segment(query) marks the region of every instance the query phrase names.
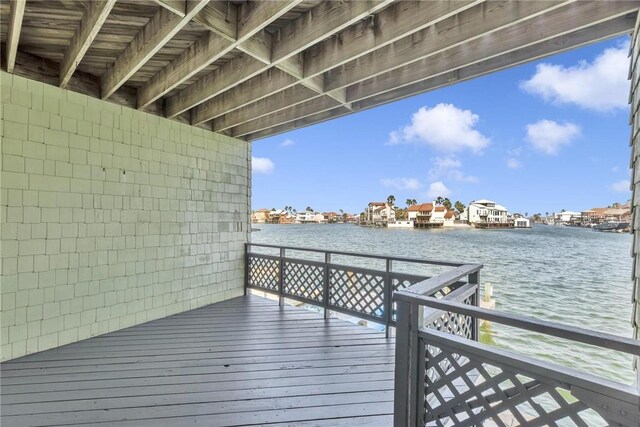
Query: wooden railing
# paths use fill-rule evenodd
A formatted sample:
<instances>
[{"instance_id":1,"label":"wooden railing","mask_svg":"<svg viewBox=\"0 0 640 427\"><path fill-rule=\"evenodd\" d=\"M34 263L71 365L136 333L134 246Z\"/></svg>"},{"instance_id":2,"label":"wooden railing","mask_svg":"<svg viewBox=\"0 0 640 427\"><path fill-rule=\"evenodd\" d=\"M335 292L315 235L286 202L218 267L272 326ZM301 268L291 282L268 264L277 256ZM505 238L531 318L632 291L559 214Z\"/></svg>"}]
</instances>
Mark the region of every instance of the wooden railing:
<instances>
[{"instance_id":1,"label":"wooden railing","mask_svg":"<svg viewBox=\"0 0 640 427\"><path fill-rule=\"evenodd\" d=\"M640 356L640 342L636 340L532 318L479 308L461 299L467 294L462 294L457 298L436 299L429 295L432 290L444 287L478 270L478 266L466 265L396 292L395 301L397 305L394 426L398 427L415 426L546 425L562 425L583 426L602 425L640 427L640 396L638 388L607 380L598 376L479 343L477 337L464 328L441 328L443 321L457 318L456 325L471 325L482 319L537 333Z\"/></svg>"},{"instance_id":2,"label":"wooden railing","mask_svg":"<svg viewBox=\"0 0 640 427\"><path fill-rule=\"evenodd\" d=\"M325 318L331 310L358 318L383 324L388 338L390 327L397 323L393 303L393 294L398 291L429 279L428 275L394 271L394 263L400 263L412 266L430 266L458 268L462 263L415 258L398 257L272 245L250 243L246 244L246 265L245 288L263 291L278 296L282 305L285 298L324 308ZM438 299L456 291L455 295L469 294L473 305L477 305L479 297L476 275L469 277L469 282L456 280L438 289L431 289L429 295ZM336 263L331 261L338 257L355 261L376 261L384 265L383 269L370 268L346 262ZM477 323L471 326L474 340L477 336ZM254 253L256 248L277 253ZM297 257L287 256L293 252L297 253Z\"/></svg>"}]
</instances>

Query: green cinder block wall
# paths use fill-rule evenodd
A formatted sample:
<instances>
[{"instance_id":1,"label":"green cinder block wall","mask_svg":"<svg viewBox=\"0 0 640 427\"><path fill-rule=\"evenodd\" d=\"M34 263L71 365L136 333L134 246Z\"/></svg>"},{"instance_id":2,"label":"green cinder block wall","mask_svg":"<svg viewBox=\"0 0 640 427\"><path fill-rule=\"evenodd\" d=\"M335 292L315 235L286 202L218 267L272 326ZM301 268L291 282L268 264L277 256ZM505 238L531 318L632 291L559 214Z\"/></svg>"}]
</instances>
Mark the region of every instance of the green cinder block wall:
<instances>
[{"instance_id":1,"label":"green cinder block wall","mask_svg":"<svg viewBox=\"0 0 640 427\"><path fill-rule=\"evenodd\" d=\"M45 84L2 72L0 76L1 173L0 178L1 317L0 322L1 360L12 359L241 295L243 291L244 244L249 238L251 147L248 143Z\"/></svg>"}]
</instances>

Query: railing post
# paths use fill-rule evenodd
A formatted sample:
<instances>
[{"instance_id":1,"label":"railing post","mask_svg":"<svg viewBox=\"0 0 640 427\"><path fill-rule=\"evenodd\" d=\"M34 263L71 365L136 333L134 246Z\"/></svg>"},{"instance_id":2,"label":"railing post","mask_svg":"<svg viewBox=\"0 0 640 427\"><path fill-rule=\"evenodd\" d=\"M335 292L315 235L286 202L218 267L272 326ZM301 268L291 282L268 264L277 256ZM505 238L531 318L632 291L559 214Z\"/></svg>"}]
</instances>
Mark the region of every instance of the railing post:
<instances>
[{"instance_id":1,"label":"railing post","mask_svg":"<svg viewBox=\"0 0 640 427\"><path fill-rule=\"evenodd\" d=\"M391 275L392 269L392 265L393 261L387 257L386 264L384 285L383 302L383 307L385 318L385 335L388 339L390 335L390 325L392 321L393 313L393 285Z\"/></svg>"},{"instance_id":2,"label":"railing post","mask_svg":"<svg viewBox=\"0 0 640 427\"><path fill-rule=\"evenodd\" d=\"M328 308L329 304L330 286L330 277L329 266L331 262L331 253L325 252L324 268L323 295L323 309L324 319L328 319L330 317L330 313Z\"/></svg>"},{"instance_id":3,"label":"railing post","mask_svg":"<svg viewBox=\"0 0 640 427\"><path fill-rule=\"evenodd\" d=\"M475 293L473 299L473 305L478 306L480 305L480 272L476 271L468 276L468 283L476 285ZM479 325L480 323L478 317L472 317L472 335L471 339L474 341L479 341L480 336L479 329Z\"/></svg>"},{"instance_id":4,"label":"railing post","mask_svg":"<svg viewBox=\"0 0 640 427\"><path fill-rule=\"evenodd\" d=\"M250 274L249 267L250 269L249 258L250 244L246 242L244 246L245 250L244 259L245 264L244 279L244 295L246 296L248 292L249 280Z\"/></svg>"},{"instance_id":5,"label":"railing post","mask_svg":"<svg viewBox=\"0 0 640 427\"><path fill-rule=\"evenodd\" d=\"M284 263L285 263L284 259L286 255L286 250L283 246L282 248L280 248L279 271L278 289L279 299L279 305L282 306L284 305L284 298L283 294L284 290Z\"/></svg>"},{"instance_id":6,"label":"railing post","mask_svg":"<svg viewBox=\"0 0 640 427\"><path fill-rule=\"evenodd\" d=\"M418 427L422 418L424 391L424 356L425 350L419 345L420 341L418 333L423 322L424 312L421 306L403 301L397 301L395 372L394 395L394 427Z\"/></svg>"}]
</instances>

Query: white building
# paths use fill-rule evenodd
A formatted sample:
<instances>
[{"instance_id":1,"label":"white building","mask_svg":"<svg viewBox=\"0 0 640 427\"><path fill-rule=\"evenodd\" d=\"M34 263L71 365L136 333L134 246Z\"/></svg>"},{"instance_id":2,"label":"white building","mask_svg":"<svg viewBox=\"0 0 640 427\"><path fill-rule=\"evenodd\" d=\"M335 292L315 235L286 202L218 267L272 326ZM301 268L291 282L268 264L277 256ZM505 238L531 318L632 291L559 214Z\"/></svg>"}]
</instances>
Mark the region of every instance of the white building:
<instances>
[{"instance_id":1,"label":"white building","mask_svg":"<svg viewBox=\"0 0 640 427\"><path fill-rule=\"evenodd\" d=\"M496 204L494 201L482 199L470 203L461 216L461 220L465 221L471 224L480 223L508 223L508 210L503 206Z\"/></svg>"},{"instance_id":2,"label":"white building","mask_svg":"<svg viewBox=\"0 0 640 427\"><path fill-rule=\"evenodd\" d=\"M583 213L579 212L569 211L563 211L565 212L557 213L555 216L555 222L558 223L568 223L573 219L581 218Z\"/></svg>"},{"instance_id":3,"label":"white building","mask_svg":"<svg viewBox=\"0 0 640 427\"><path fill-rule=\"evenodd\" d=\"M514 227L517 228L531 228L530 220L527 218L522 217L518 217L514 219Z\"/></svg>"},{"instance_id":4,"label":"white building","mask_svg":"<svg viewBox=\"0 0 640 427\"><path fill-rule=\"evenodd\" d=\"M389 222L395 221L395 210L392 206L385 202L370 202L365 210L365 221L370 223L374 223L385 224Z\"/></svg>"}]
</instances>

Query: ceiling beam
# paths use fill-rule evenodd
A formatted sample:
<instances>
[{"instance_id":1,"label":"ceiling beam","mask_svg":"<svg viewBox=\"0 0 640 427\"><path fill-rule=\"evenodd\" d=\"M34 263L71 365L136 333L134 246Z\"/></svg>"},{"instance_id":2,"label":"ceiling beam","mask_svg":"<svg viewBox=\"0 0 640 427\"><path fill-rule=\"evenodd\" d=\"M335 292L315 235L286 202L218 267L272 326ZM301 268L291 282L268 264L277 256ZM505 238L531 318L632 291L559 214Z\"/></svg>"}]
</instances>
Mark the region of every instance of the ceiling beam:
<instances>
[{"instance_id":1,"label":"ceiling beam","mask_svg":"<svg viewBox=\"0 0 640 427\"><path fill-rule=\"evenodd\" d=\"M361 24L348 29L345 33L322 43L323 48L304 56L310 61L313 78L320 77L320 73L331 68L333 61L342 64L347 58L354 58L353 63L358 64L370 57L376 58L383 57L379 64L367 64L352 73L360 73L362 79L396 66L402 58L402 54L416 54L418 59L433 52L440 52L447 46L457 44L465 40L472 40L502 28L510 21L520 22L525 19L534 17L545 11L552 10L567 2L549 1L521 2L502 1L494 1L487 3L482 3L472 8L465 7L458 16L451 16L452 10L449 2L401 2L382 11L379 18L375 19L375 27ZM350 101L346 96L346 86L328 87L323 80L323 89L344 96L343 105L348 106ZM217 120L221 123L238 125L237 119L247 117L242 110L238 115L231 112L232 118L228 120ZM204 105L195 108L195 123L202 123L208 115L202 112ZM414 17L433 16L432 20L428 21L429 26ZM298 75L294 73L294 77L303 78L303 71L298 69ZM411 36L412 28L423 29L418 33ZM382 46L380 50L370 53L376 46ZM361 56L358 49L362 44L363 50ZM398 42L399 35L406 35ZM396 52L400 58L395 57Z\"/></svg>"},{"instance_id":2,"label":"ceiling beam","mask_svg":"<svg viewBox=\"0 0 640 427\"><path fill-rule=\"evenodd\" d=\"M528 1L494 1L486 2L472 9L461 12L460 15L451 17L436 24L345 64L325 72L325 87L329 90L340 88L422 59L463 43L487 36L501 30L535 18L564 6L570 6L573 2L575 10L580 9L580 4L570 1ZM325 66L330 64L326 61Z\"/></svg>"},{"instance_id":3,"label":"ceiling beam","mask_svg":"<svg viewBox=\"0 0 640 427\"><path fill-rule=\"evenodd\" d=\"M213 120L213 132L219 132L238 125L279 111L301 103L317 97L323 96L311 89L299 84L279 92L274 95L251 104L246 107L237 110Z\"/></svg>"},{"instance_id":4,"label":"ceiling beam","mask_svg":"<svg viewBox=\"0 0 640 427\"><path fill-rule=\"evenodd\" d=\"M79 64L106 20L117 0L97 0L88 2L86 11L83 16L79 26L76 30L67 50L65 52L64 57L60 65L60 87L65 88Z\"/></svg>"},{"instance_id":5,"label":"ceiling beam","mask_svg":"<svg viewBox=\"0 0 640 427\"><path fill-rule=\"evenodd\" d=\"M229 90L207 102L209 110L218 117L230 108L234 110L242 106L247 105L267 97L275 92L279 92L298 84L299 80L287 73L276 68L272 68L240 85ZM209 119L204 119L198 115L201 105L191 110L192 118L192 123L202 123Z\"/></svg>"},{"instance_id":6,"label":"ceiling beam","mask_svg":"<svg viewBox=\"0 0 640 427\"><path fill-rule=\"evenodd\" d=\"M186 0L151 0L155 3L160 6L181 17L184 17L186 14Z\"/></svg>"},{"instance_id":7,"label":"ceiling beam","mask_svg":"<svg viewBox=\"0 0 640 427\"><path fill-rule=\"evenodd\" d=\"M571 4L543 15L471 41L454 47L438 54L366 80L347 88L347 101L352 102L388 91L391 92L407 85L455 70L504 54L565 35L601 22L608 21L636 10L640 3L624 1L616 2L600 2L596 1ZM260 131L264 122L272 118L274 127L287 121L300 118L298 106L271 115L262 117L252 131L251 122L239 128L232 128L231 133L236 137ZM370 71L375 74L375 69Z\"/></svg>"},{"instance_id":8,"label":"ceiling beam","mask_svg":"<svg viewBox=\"0 0 640 427\"><path fill-rule=\"evenodd\" d=\"M320 96L288 108L251 121L232 128L231 131L231 136L237 138L248 134L257 132L274 126L274 123L279 124L291 121L321 112L333 109L337 107L343 107L341 103L329 97L324 96Z\"/></svg>"},{"instance_id":9,"label":"ceiling beam","mask_svg":"<svg viewBox=\"0 0 640 427\"><path fill-rule=\"evenodd\" d=\"M194 21L223 37L230 42L234 43L237 39L237 7L229 1L211 1L194 17Z\"/></svg>"},{"instance_id":10,"label":"ceiling beam","mask_svg":"<svg viewBox=\"0 0 640 427\"><path fill-rule=\"evenodd\" d=\"M627 1L581 1L564 7L496 32L453 47L437 54L381 74L376 73L373 77L347 87L347 99L352 102L369 96L398 88L405 84L441 74L506 53L561 36L598 23L610 20L634 11L640 6L640 1L633 2Z\"/></svg>"},{"instance_id":11,"label":"ceiling beam","mask_svg":"<svg viewBox=\"0 0 640 427\"><path fill-rule=\"evenodd\" d=\"M481 2L480 1L457 1L398 2L384 9L380 6L378 10L383 9L371 20L366 20L351 28L346 28L344 32L321 42L321 46L327 46L319 51L312 47L313 56L305 53L297 59L286 52L300 52L299 47L307 47L309 38L304 33L304 27L298 24L294 30L281 31L280 40L276 49L280 58L284 57L288 58L287 71L305 82L322 80L322 73L336 66L331 64L331 60L336 60L340 57L338 64L359 57L394 41L402 35L407 35L452 16L452 14L463 11ZM196 107L192 116L195 120L194 124L199 124L245 105L230 100L227 108L220 108L220 102L214 98ZM311 61L312 74L305 71L308 67L306 61ZM337 1L330 9L336 16ZM323 56L326 49L326 60L318 60L315 56ZM329 53L329 46L344 46L344 50L335 47ZM315 14L313 18L316 22L320 20L320 15ZM241 85L241 92L252 88ZM316 30L310 29L310 34L317 34ZM404 20L409 20L409 25L404 24ZM318 25L319 29L324 30L324 26ZM321 83L322 91L327 89ZM273 94L279 90L275 87ZM285 34L291 36L283 38ZM325 69L318 69L321 65ZM369 14L361 16L366 18ZM299 46L293 46L297 42Z\"/></svg>"},{"instance_id":12,"label":"ceiling beam","mask_svg":"<svg viewBox=\"0 0 640 427\"><path fill-rule=\"evenodd\" d=\"M6 48L6 61L7 63L6 68L8 73L13 73L15 64L19 41L23 18L26 4L26 0L11 0L10 5L11 10L10 15L9 26L7 31Z\"/></svg>"},{"instance_id":13,"label":"ceiling beam","mask_svg":"<svg viewBox=\"0 0 640 427\"><path fill-rule=\"evenodd\" d=\"M622 35L631 31L636 20L635 14L620 17L608 22L601 23L549 40L538 43L463 67L444 74L418 81L401 87L393 91L388 91L364 98L354 103L354 109L363 110L384 104L392 101L421 93L441 87L454 84L528 62L534 61L549 55L555 54L613 37Z\"/></svg>"},{"instance_id":14,"label":"ceiling beam","mask_svg":"<svg viewBox=\"0 0 640 427\"><path fill-rule=\"evenodd\" d=\"M231 81L224 87L217 85L212 86L213 75L209 74L197 82L174 95L167 100L167 116L172 117L214 97L225 91L270 68L290 60L308 46L311 40L318 42L336 32L338 28L342 28L351 25L372 13L389 4L392 0L365 0L342 2L328 0L308 11L287 26L286 35L296 42L287 44L287 52L281 50L277 62L272 59L271 64L263 64L261 71L255 72L246 70L239 70L230 63L224 65L219 69L221 73L242 72L235 81ZM243 16L247 11L243 11L239 16L238 33L240 38L255 19L247 19ZM277 4L283 3L276 1L258 2L272 8ZM331 17L327 15L330 11ZM261 15L265 11L261 10Z\"/></svg>"},{"instance_id":15,"label":"ceiling beam","mask_svg":"<svg viewBox=\"0 0 640 427\"><path fill-rule=\"evenodd\" d=\"M628 15L616 18L609 22L605 22L588 27L569 34L529 46L523 49L514 51L459 69L454 72L437 76L404 86L398 90L372 96L352 104L355 111L360 111L438 88L485 75L500 70L580 47L589 44L631 32L636 21L636 13ZM349 110L339 109L333 109L275 126L249 135L245 135L244 139L252 141L329 120L349 114Z\"/></svg>"},{"instance_id":16,"label":"ceiling beam","mask_svg":"<svg viewBox=\"0 0 640 427\"><path fill-rule=\"evenodd\" d=\"M268 24L286 13L298 4L300 0L294 1L276 1L256 2L251 6L243 6L240 10L234 5L230 3L214 2L210 3L197 14L194 20L199 23L206 22L205 26L213 33L203 36L188 49L157 73L140 88L139 95L138 108L143 108L168 93L193 76L231 51L237 48L247 52L252 57L256 57L260 60L270 62L271 39L263 30ZM204 80L207 76L195 83L205 86L209 85L213 76L217 79L220 74L214 72L208 76L209 80ZM262 21L252 17L254 13L262 17L267 13L274 13L269 18ZM241 24L244 29L240 38L240 29ZM174 117L177 113L168 117ZM231 20L237 21L232 24Z\"/></svg>"},{"instance_id":17,"label":"ceiling beam","mask_svg":"<svg viewBox=\"0 0 640 427\"><path fill-rule=\"evenodd\" d=\"M187 10L185 16L176 15L164 8L160 9L138 33L116 60L111 68L104 73L101 80L101 99L107 99L148 61L179 31L207 4L208 0L192 0L187 3Z\"/></svg>"},{"instance_id":18,"label":"ceiling beam","mask_svg":"<svg viewBox=\"0 0 640 427\"><path fill-rule=\"evenodd\" d=\"M354 110L360 111L438 88L485 75L493 72L539 59L551 55L566 51L633 31L637 13L617 18L609 22L605 22L550 40L486 60L458 70L454 73L438 76L405 86L400 89L371 97L353 104ZM244 136L246 140L253 141L347 115L350 111L340 108L336 108L272 127L268 129Z\"/></svg>"}]
</instances>

